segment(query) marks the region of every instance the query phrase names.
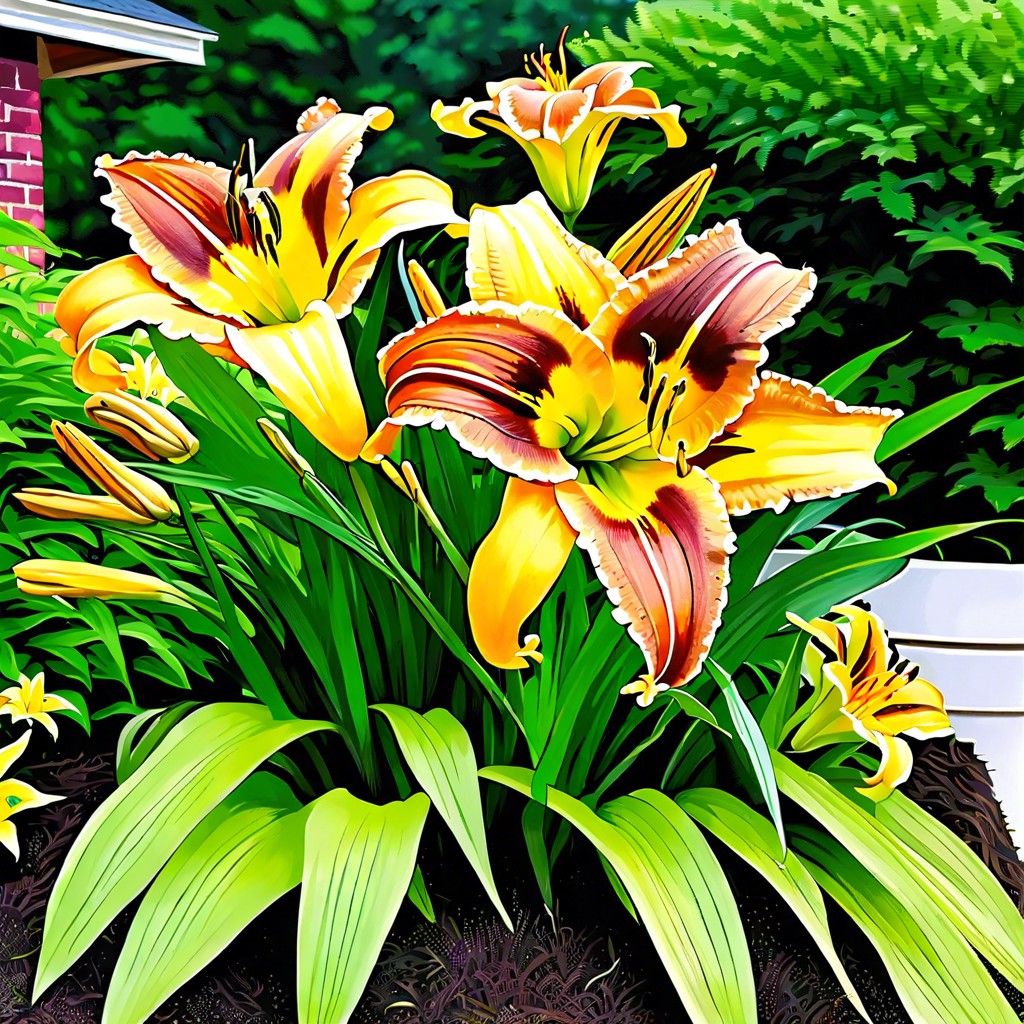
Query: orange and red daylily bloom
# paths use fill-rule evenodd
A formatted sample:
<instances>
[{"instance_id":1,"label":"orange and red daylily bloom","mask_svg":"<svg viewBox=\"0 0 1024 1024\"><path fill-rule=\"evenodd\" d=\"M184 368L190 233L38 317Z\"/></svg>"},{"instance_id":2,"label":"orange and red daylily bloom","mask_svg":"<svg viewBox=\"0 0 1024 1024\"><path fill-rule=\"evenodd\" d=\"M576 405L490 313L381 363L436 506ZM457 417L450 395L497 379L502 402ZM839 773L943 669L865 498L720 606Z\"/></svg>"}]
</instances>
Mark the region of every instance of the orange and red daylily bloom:
<instances>
[{"instance_id":1,"label":"orange and red daylily bloom","mask_svg":"<svg viewBox=\"0 0 1024 1024\"><path fill-rule=\"evenodd\" d=\"M135 254L107 262L75 279L60 296L55 315L74 343L76 383L88 391L113 391L127 387L127 375L112 356L95 348L96 339L139 321L156 325L168 338L194 337L212 352L261 374L283 403L323 443L342 458L355 459L366 436L366 420L337 318L347 314L372 274L384 243L404 231L456 222L450 187L427 173L408 170L353 186L350 173L367 130L388 128L393 116L385 107L372 107L361 114L343 113L333 100L323 99L300 116L297 136L279 148L258 170L248 143L233 170L218 167L181 154L101 158L96 173L108 179L113 189L105 201L115 210L114 222L130 233Z\"/></svg>"},{"instance_id":2,"label":"orange and red daylily bloom","mask_svg":"<svg viewBox=\"0 0 1024 1024\"><path fill-rule=\"evenodd\" d=\"M669 148L682 146L687 138L679 122L680 107L674 104L664 108L655 92L632 85L634 72L652 66L644 62L606 62L591 66L569 81L566 66L563 32L558 49L559 68L555 66L553 55L541 49L526 62L527 73L534 69L535 77L515 77L487 84L488 100L465 99L459 106L446 106L439 99L432 105L431 116L443 131L466 138L482 137L486 129L500 131L521 145L532 162L545 193L562 212L573 217L587 204L598 168L620 119L650 118L663 130Z\"/></svg>"},{"instance_id":3,"label":"orange and red daylily bloom","mask_svg":"<svg viewBox=\"0 0 1024 1024\"><path fill-rule=\"evenodd\" d=\"M815 691L799 715L804 718L792 741L793 750L804 751L860 737L876 744L882 752L878 771L867 779L860 792L879 801L908 779L914 759L904 735L919 739L952 735L954 730L944 707L943 695L935 686L919 677L919 666L902 659L891 646L882 620L866 608L857 606L837 606L830 611L846 620L819 618L806 622L790 612L789 620L814 638L805 653L804 670Z\"/></svg>"},{"instance_id":4,"label":"orange and red daylily bloom","mask_svg":"<svg viewBox=\"0 0 1024 1024\"><path fill-rule=\"evenodd\" d=\"M610 261L566 232L538 192L512 206L474 209L470 219L467 278L471 301L398 336L380 355L389 416L367 444L367 458L385 455L403 426L444 426L467 449L511 475L498 522L477 551L470 574L468 602L473 633L481 653L496 666L522 669L537 652L537 637L520 638L522 625L555 582L575 543L589 553L621 620L644 652L648 671L626 689L647 705L661 689L685 684L700 670L724 607L733 539L729 515L886 481L872 455L894 413L844 406L804 382L759 373L766 339L786 327L812 294L814 272L792 269L746 245L735 222L708 231L688 247L626 278Z\"/></svg>"}]
</instances>

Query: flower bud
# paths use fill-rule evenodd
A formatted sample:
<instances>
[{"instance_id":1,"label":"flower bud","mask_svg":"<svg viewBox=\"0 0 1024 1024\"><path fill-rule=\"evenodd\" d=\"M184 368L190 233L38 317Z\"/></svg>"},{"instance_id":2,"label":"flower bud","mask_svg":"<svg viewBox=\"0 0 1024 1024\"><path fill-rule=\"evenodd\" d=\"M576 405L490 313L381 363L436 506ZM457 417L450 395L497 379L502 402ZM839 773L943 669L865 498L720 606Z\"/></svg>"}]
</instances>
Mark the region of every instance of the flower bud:
<instances>
[{"instance_id":1,"label":"flower bud","mask_svg":"<svg viewBox=\"0 0 1024 1024\"><path fill-rule=\"evenodd\" d=\"M52 519L67 520L91 519L100 521L144 525L152 524L155 520L152 516L139 514L124 505L116 498L106 495L82 494L47 488L30 487L13 494L29 512Z\"/></svg>"},{"instance_id":2,"label":"flower bud","mask_svg":"<svg viewBox=\"0 0 1024 1024\"><path fill-rule=\"evenodd\" d=\"M137 515L159 520L165 520L178 513L177 506L163 487L156 481L129 468L101 448L73 424L53 422L51 427L58 444L75 465L95 483Z\"/></svg>"},{"instance_id":3,"label":"flower bud","mask_svg":"<svg viewBox=\"0 0 1024 1024\"><path fill-rule=\"evenodd\" d=\"M192 604L187 595L173 585L151 575L82 562L52 559L30 559L17 564L13 568L19 590L30 595L43 596L58 596L66 598L97 598L102 600L128 598L158 600L179 603Z\"/></svg>"},{"instance_id":4,"label":"flower bud","mask_svg":"<svg viewBox=\"0 0 1024 1024\"><path fill-rule=\"evenodd\" d=\"M100 392L90 396L85 403L85 412L94 423L119 435L140 452L153 460L166 459L173 462L183 462L198 451L199 442L178 417L165 407L124 392Z\"/></svg>"}]
</instances>

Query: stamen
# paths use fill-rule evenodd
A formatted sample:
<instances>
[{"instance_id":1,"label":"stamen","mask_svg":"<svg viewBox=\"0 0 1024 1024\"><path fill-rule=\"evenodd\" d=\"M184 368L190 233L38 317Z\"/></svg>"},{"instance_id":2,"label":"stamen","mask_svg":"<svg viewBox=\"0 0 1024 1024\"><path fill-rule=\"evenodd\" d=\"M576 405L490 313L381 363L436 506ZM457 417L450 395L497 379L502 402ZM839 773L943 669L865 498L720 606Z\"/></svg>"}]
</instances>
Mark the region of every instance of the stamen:
<instances>
[{"instance_id":1,"label":"stamen","mask_svg":"<svg viewBox=\"0 0 1024 1024\"><path fill-rule=\"evenodd\" d=\"M647 415L647 435L651 434L653 430L659 404L668 380L667 374L663 374L660 379L656 390L648 406Z\"/></svg>"},{"instance_id":2,"label":"stamen","mask_svg":"<svg viewBox=\"0 0 1024 1024\"><path fill-rule=\"evenodd\" d=\"M686 447L684 439L678 439L676 447L676 467L677 477L680 479L684 478L690 471L686 458Z\"/></svg>"},{"instance_id":3,"label":"stamen","mask_svg":"<svg viewBox=\"0 0 1024 1024\"><path fill-rule=\"evenodd\" d=\"M650 335L645 332L641 332L641 336L646 342L648 346L648 358L643 371L643 385L640 393L639 400L644 403L648 402L654 377L657 351L657 343Z\"/></svg>"},{"instance_id":4,"label":"stamen","mask_svg":"<svg viewBox=\"0 0 1024 1024\"><path fill-rule=\"evenodd\" d=\"M663 436L669 428L674 405L681 394L685 391L686 381L681 378L674 386L662 419L661 428Z\"/></svg>"}]
</instances>

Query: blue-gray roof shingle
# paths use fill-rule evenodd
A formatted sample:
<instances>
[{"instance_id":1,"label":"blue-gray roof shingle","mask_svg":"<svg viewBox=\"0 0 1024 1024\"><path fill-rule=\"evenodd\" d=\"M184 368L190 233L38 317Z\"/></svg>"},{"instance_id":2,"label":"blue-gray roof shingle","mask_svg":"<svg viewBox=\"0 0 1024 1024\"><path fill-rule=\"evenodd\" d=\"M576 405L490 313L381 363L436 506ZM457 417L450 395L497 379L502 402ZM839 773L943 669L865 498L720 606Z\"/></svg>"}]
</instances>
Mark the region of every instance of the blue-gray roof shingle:
<instances>
[{"instance_id":1,"label":"blue-gray roof shingle","mask_svg":"<svg viewBox=\"0 0 1024 1024\"><path fill-rule=\"evenodd\" d=\"M143 21L195 31L211 36L217 35L211 30L147 0L59 0L63 5L83 8L120 15Z\"/></svg>"}]
</instances>

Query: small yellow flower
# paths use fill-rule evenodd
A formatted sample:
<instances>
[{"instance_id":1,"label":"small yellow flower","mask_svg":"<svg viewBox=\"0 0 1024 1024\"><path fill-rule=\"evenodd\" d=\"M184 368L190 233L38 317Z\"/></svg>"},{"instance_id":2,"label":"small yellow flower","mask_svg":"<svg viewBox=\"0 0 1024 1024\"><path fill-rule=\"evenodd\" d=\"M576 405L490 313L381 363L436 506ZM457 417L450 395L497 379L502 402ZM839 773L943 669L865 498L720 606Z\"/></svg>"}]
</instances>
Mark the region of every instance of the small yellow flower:
<instances>
[{"instance_id":1,"label":"small yellow flower","mask_svg":"<svg viewBox=\"0 0 1024 1024\"><path fill-rule=\"evenodd\" d=\"M124 373L126 390L137 392L141 399L156 399L165 407L183 396L183 392L179 390L167 376L155 352L150 352L144 359L134 348L131 353L132 364L121 364L121 369ZM133 341L147 341L146 332L140 329L133 334Z\"/></svg>"},{"instance_id":2,"label":"small yellow flower","mask_svg":"<svg viewBox=\"0 0 1024 1024\"><path fill-rule=\"evenodd\" d=\"M13 568L19 590L30 595L75 598L158 600L170 603L193 605L186 594L173 585L151 575L81 562L53 559L30 559L17 564Z\"/></svg>"},{"instance_id":3,"label":"small yellow flower","mask_svg":"<svg viewBox=\"0 0 1024 1024\"><path fill-rule=\"evenodd\" d=\"M153 460L167 459L172 462L184 462L198 451L199 442L179 418L163 406L124 392L98 392L85 401L85 413L98 425L119 435L140 452Z\"/></svg>"},{"instance_id":4,"label":"small yellow flower","mask_svg":"<svg viewBox=\"0 0 1024 1024\"><path fill-rule=\"evenodd\" d=\"M489 100L477 101L467 98L458 106L445 106L440 99L432 105L431 116L443 131L466 138L479 138L488 130L503 132L522 146L534 166L545 193L562 212L573 217L587 204L599 166L616 126L621 119L650 119L664 132L669 148L683 146L687 137L679 122L680 107L676 104L664 108L655 92L633 86L632 74L651 65L644 62L604 62L587 68L569 81L564 47L565 29L558 46L558 68L552 54L541 51L526 60L526 73L536 72L535 77L514 77L487 85Z\"/></svg>"},{"instance_id":5,"label":"small yellow flower","mask_svg":"<svg viewBox=\"0 0 1024 1024\"><path fill-rule=\"evenodd\" d=\"M44 673L40 672L31 678L24 673L20 674L18 685L9 687L0 692L0 715L10 715L13 722L23 721L38 722L56 739L58 734L58 728L49 711L73 710L73 705L63 698L53 694L47 694L44 689Z\"/></svg>"},{"instance_id":6,"label":"small yellow flower","mask_svg":"<svg viewBox=\"0 0 1024 1024\"><path fill-rule=\"evenodd\" d=\"M845 622L821 618L807 622L789 612L788 620L813 636L805 654L804 671L815 690L804 710L803 721L792 740L793 750L806 751L859 736L876 744L882 753L879 768L858 791L879 801L908 779L913 765L912 750L902 735L918 739L951 735L953 728L944 707L943 695L934 685L920 678L918 666L901 659L890 648L883 620L863 607L840 605L832 609L832 614L845 617Z\"/></svg>"},{"instance_id":7,"label":"small yellow flower","mask_svg":"<svg viewBox=\"0 0 1024 1024\"><path fill-rule=\"evenodd\" d=\"M14 779L0 778L0 844L7 848L17 861L20 856L20 848L16 828L10 818L15 814L34 807L41 807L62 800L61 796L41 793L29 784ZM26 730L17 740L0 750L0 776L6 775L13 763L25 752L32 731Z\"/></svg>"},{"instance_id":8,"label":"small yellow flower","mask_svg":"<svg viewBox=\"0 0 1024 1024\"><path fill-rule=\"evenodd\" d=\"M51 425L54 436L61 448L71 461L95 483L138 516L159 520L165 520L178 513L177 506L163 487L156 481L129 468L99 446L73 424L55 422Z\"/></svg>"}]
</instances>

